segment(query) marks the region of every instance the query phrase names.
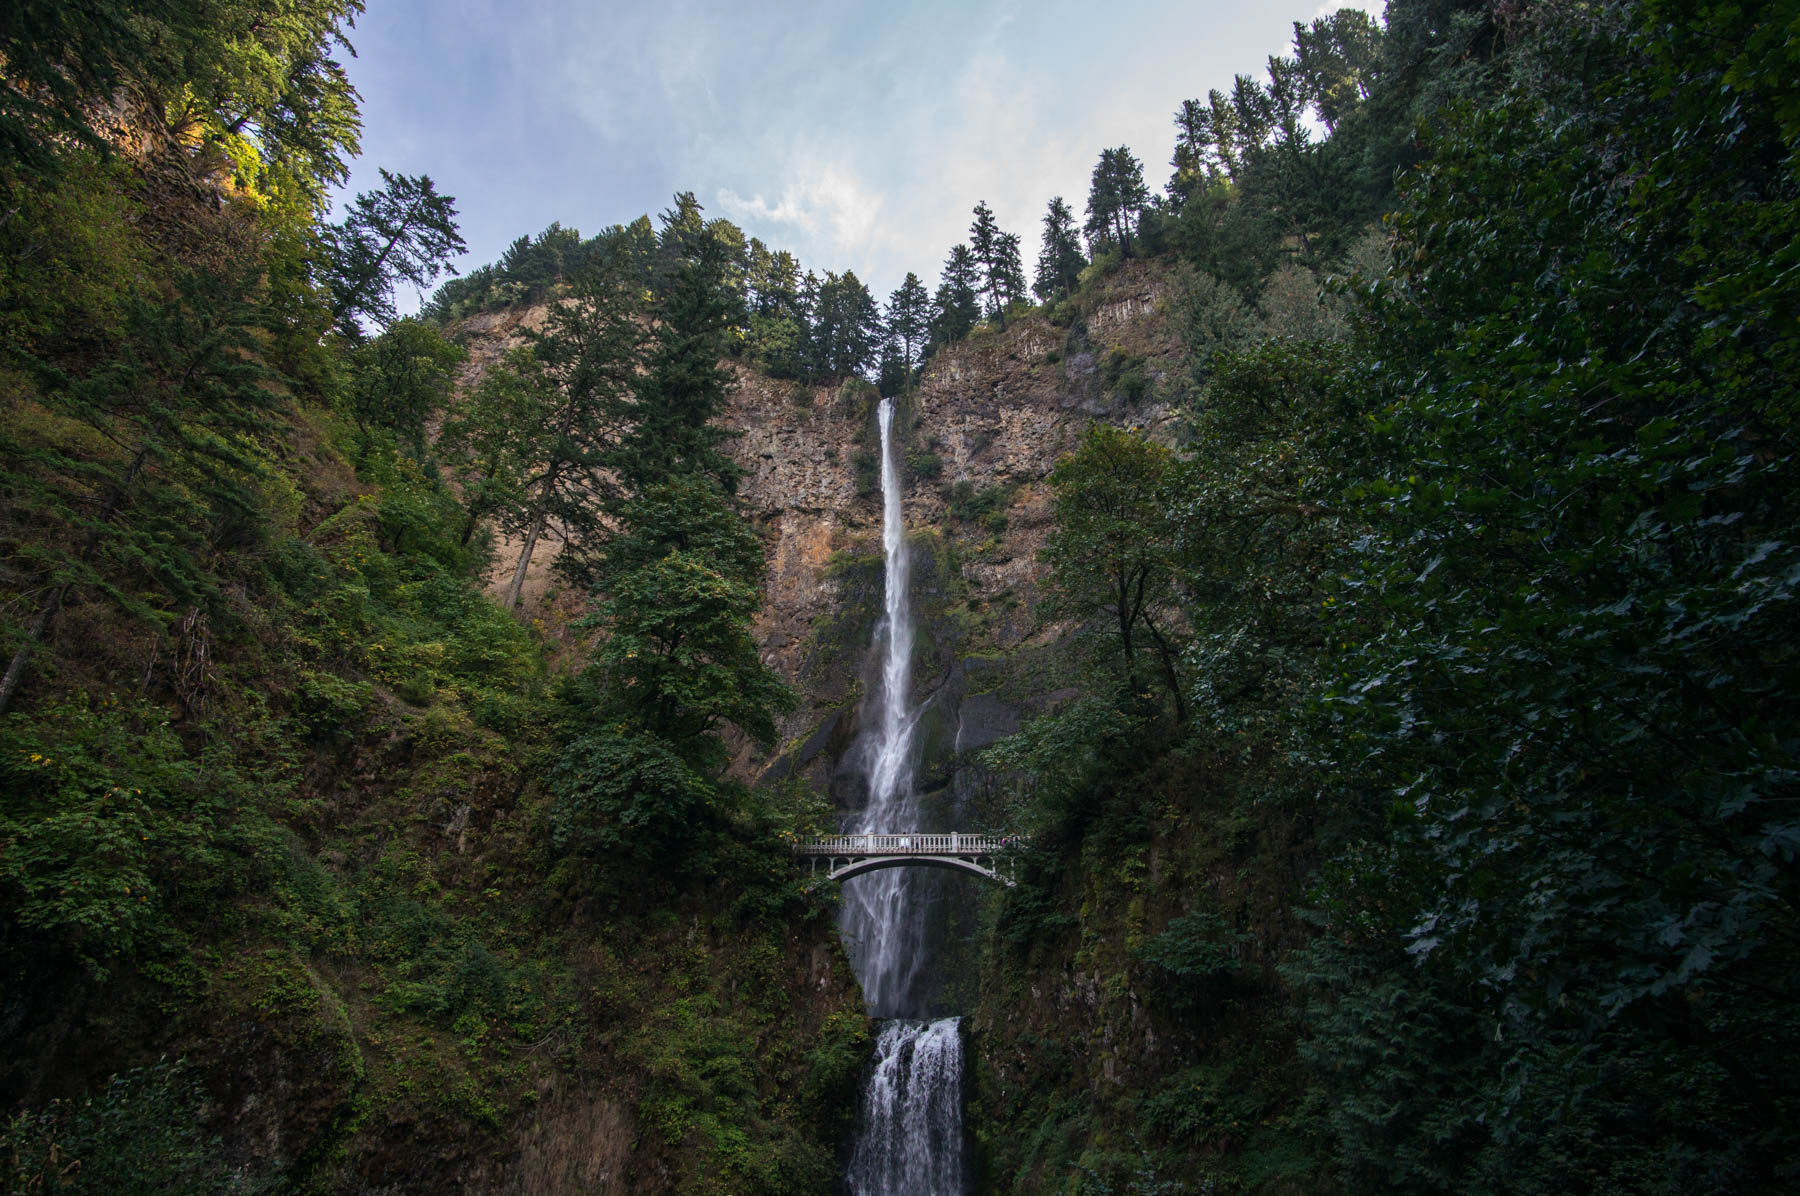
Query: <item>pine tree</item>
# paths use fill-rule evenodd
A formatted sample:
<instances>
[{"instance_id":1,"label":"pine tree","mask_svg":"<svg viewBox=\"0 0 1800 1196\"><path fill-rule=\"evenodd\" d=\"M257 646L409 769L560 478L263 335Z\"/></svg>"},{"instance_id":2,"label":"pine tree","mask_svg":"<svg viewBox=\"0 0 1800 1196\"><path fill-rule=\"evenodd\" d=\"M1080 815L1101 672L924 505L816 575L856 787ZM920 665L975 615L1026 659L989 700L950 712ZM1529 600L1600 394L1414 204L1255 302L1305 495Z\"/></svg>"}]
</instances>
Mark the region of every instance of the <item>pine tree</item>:
<instances>
[{"instance_id":1,"label":"pine tree","mask_svg":"<svg viewBox=\"0 0 1800 1196\"><path fill-rule=\"evenodd\" d=\"M1021 247L1019 235L1012 233L1002 233L998 240L994 270L994 284L1000 298L1000 316L1003 327L1007 307L1024 299L1027 293L1027 286L1021 260Z\"/></svg>"},{"instance_id":2,"label":"pine tree","mask_svg":"<svg viewBox=\"0 0 1800 1196\"><path fill-rule=\"evenodd\" d=\"M973 210L974 219L970 227L969 249L980 269L979 289L984 298L983 313L987 318L1004 321L1004 305L999 288L999 269L1001 233L990 208L981 200Z\"/></svg>"},{"instance_id":3,"label":"pine tree","mask_svg":"<svg viewBox=\"0 0 1800 1196\"><path fill-rule=\"evenodd\" d=\"M402 280L423 288L442 270L455 273L448 260L466 248L456 226L454 198L438 195L429 176L396 175L382 169L383 189L358 195L343 222L326 230L324 239L328 254L324 277L332 298L332 322L351 340L361 340L364 318L384 326L394 318L393 289Z\"/></svg>"},{"instance_id":4,"label":"pine tree","mask_svg":"<svg viewBox=\"0 0 1800 1196\"><path fill-rule=\"evenodd\" d=\"M1097 252L1101 246L1117 246L1124 257L1131 257L1131 237L1136 228L1139 215L1148 202L1149 194L1143 181L1141 165L1126 146L1103 150L1093 173L1087 207L1088 216L1085 230L1091 247Z\"/></svg>"},{"instance_id":5,"label":"pine tree","mask_svg":"<svg viewBox=\"0 0 1800 1196\"><path fill-rule=\"evenodd\" d=\"M554 524L568 543L558 567L578 576L600 534L601 512L614 495L600 468L614 461L637 370L639 330L632 318L631 284L618 270L595 271L573 281L573 294L551 308L544 327L498 369L490 370L471 400L448 419L440 442L446 459L471 469L472 479L465 489L470 505L464 540L480 515L492 515L507 532L523 537L522 552L502 605L516 607L528 568L542 534Z\"/></svg>"},{"instance_id":6,"label":"pine tree","mask_svg":"<svg viewBox=\"0 0 1800 1196\"><path fill-rule=\"evenodd\" d=\"M862 372L874 363L882 334L880 312L872 296L853 272L846 272L842 277L829 272L820 287L813 332L814 374L826 378L845 378Z\"/></svg>"},{"instance_id":7,"label":"pine tree","mask_svg":"<svg viewBox=\"0 0 1800 1196\"><path fill-rule=\"evenodd\" d=\"M665 288L654 303L650 345L623 413L624 433L605 459L627 497L666 477L681 473L710 476L728 491L735 488L738 467L718 448L727 433L712 422L725 405L732 375L719 364L727 355L729 340L742 321L742 299L726 284L728 258L723 243L683 219L680 211L665 214L660 250L669 273Z\"/></svg>"},{"instance_id":8,"label":"pine tree","mask_svg":"<svg viewBox=\"0 0 1800 1196\"><path fill-rule=\"evenodd\" d=\"M967 246L959 244L953 248L946 262L933 302L934 310L930 327L932 346L937 347L965 338L981 317L977 287L980 280L979 265Z\"/></svg>"},{"instance_id":9,"label":"pine tree","mask_svg":"<svg viewBox=\"0 0 1800 1196\"><path fill-rule=\"evenodd\" d=\"M1043 221L1042 243L1033 289L1040 300L1047 302L1056 294L1071 295L1080 271L1087 264L1074 225L1072 212L1061 196L1054 196L1049 202Z\"/></svg>"},{"instance_id":10,"label":"pine tree","mask_svg":"<svg viewBox=\"0 0 1800 1196\"><path fill-rule=\"evenodd\" d=\"M887 333L891 340L897 343L899 360L903 373L903 389L910 385L912 373L921 357L930 330L931 308L929 295L916 274L908 271L901 285L890 296L887 312Z\"/></svg>"}]
</instances>

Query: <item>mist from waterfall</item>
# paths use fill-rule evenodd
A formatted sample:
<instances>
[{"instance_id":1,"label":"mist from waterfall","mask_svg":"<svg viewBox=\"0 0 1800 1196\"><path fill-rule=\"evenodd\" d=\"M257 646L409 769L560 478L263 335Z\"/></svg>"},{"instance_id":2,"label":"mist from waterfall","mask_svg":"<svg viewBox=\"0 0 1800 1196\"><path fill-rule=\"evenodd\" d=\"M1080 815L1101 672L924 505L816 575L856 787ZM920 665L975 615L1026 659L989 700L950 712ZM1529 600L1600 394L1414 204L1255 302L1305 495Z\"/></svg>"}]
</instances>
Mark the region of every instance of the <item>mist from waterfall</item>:
<instances>
[{"instance_id":1,"label":"mist from waterfall","mask_svg":"<svg viewBox=\"0 0 1800 1196\"><path fill-rule=\"evenodd\" d=\"M915 868L888 868L844 881L841 925L870 1013L886 1020L878 1037L876 1059L863 1097L863 1115L846 1180L852 1196L958 1196L965 1188L962 1116L962 1045L957 1017L925 1022L922 993L926 909ZM878 686L871 697L872 733L865 740L866 802L847 820L850 833L900 833L923 830L915 785L914 733L919 713L910 700L914 630L909 597L910 582L893 399L883 399L879 407L884 555L884 613L873 638L881 654Z\"/></svg>"}]
</instances>

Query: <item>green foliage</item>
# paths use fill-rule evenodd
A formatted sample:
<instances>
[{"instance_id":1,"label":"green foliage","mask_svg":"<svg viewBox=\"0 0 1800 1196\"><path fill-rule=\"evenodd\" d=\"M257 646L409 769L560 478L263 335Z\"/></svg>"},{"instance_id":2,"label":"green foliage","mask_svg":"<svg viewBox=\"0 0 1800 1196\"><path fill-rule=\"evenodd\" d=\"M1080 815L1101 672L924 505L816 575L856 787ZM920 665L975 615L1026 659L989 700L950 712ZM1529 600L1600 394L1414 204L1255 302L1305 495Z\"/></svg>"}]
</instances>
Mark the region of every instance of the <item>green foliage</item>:
<instances>
[{"instance_id":1,"label":"green foliage","mask_svg":"<svg viewBox=\"0 0 1800 1196\"><path fill-rule=\"evenodd\" d=\"M1050 478L1056 523L1039 557L1050 566L1048 613L1082 619L1106 616L1120 656L1119 682L1136 693L1140 684L1138 653L1141 639L1149 637L1180 719L1186 706L1176 673L1175 629L1168 608L1172 598L1171 535L1161 492L1174 460L1169 450L1140 434L1097 423L1089 426L1077 451L1060 462Z\"/></svg>"},{"instance_id":2,"label":"green foliage","mask_svg":"<svg viewBox=\"0 0 1800 1196\"><path fill-rule=\"evenodd\" d=\"M1155 385L1150 375L1148 360L1142 355L1129 353L1115 346L1101 360L1100 369L1103 382L1121 401L1129 405L1141 404L1151 397Z\"/></svg>"},{"instance_id":3,"label":"green foliage","mask_svg":"<svg viewBox=\"0 0 1800 1196\"><path fill-rule=\"evenodd\" d=\"M1126 146L1104 149L1093 172L1087 206L1086 233L1091 251L1097 254L1106 248L1116 248L1125 259L1132 256L1132 236L1138 231L1139 218L1150 198L1143 181L1141 165Z\"/></svg>"},{"instance_id":4,"label":"green foliage","mask_svg":"<svg viewBox=\"0 0 1800 1196\"><path fill-rule=\"evenodd\" d=\"M906 467L913 478L922 481L932 481L941 475L943 467L942 459L937 453L928 451L908 451L905 455Z\"/></svg>"},{"instance_id":5,"label":"green foliage","mask_svg":"<svg viewBox=\"0 0 1800 1196\"><path fill-rule=\"evenodd\" d=\"M425 426L428 419L448 405L453 381L453 370L467 360L467 353L418 320L393 321L381 335L353 353L349 411L365 438L379 431L390 434L417 459L425 458Z\"/></svg>"},{"instance_id":6,"label":"green foliage","mask_svg":"<svg viewBox=\"0 0 1800 1196\"><path fill-rule=\"evenodd\" d=\"M1032 289L1040 300L1047 303L1058 297L1066 298L1073 293L1077 279L1087 261L1073 223L1073 213L1060 195L1049 201L1042 225L1041 248Z\"/></svg>"},{"instance_id":7,"label":"green foliage","mask_svg":"<svg viewBox=\"0 0 1800 1196\"><path fill-rule=\"evenodd\" d=\"M725 574L703 556L677 550L617 580L602 614L610 634L597 660L611 695L611 708L651 734L667 738L703 768L723 763L723 747L713 736L720 724L729 723L765 747L774 741L773 711L790 708L794 701L784 684L762 664L748 623L762 596L754 586Z\"/></svg>"},{"instance_id":8,"label":"green foliage","mask_svg":"<svg viewBox=\"0 0 1800 1196\"><path fill-rule=\"evenodd\" d=\"M881 489L880 468L880 456L874 451L860 450L852 454L851 461L855 491L858 497L868 497L879 493Z\"/></svg>"},{"instance_id":9,"label":"green foliage","mask_svg":"<svg viewBox=\"0 0 1800 1196\"><path fill-rule=\"evenodd\" d=\"M1241 1076L1215 1067L1201 1066L1167 1075L1145 1099L1144 1112L1149 1125L1176 1140L1223 1145L1242 1142L1268 1114L1268 1100Z\"/></svg>"},{"instance_id":10,"label":"green foliage","mask_svg":"<svg viewBox=\"0 0 1800 1196\"><path fill-rule=\"evenodd\" d=\"M966 245L953 246L941 273L939 286L934 295L930 329L931 346L934 350L967 337L981 318L979 263Z\"/></svg>"},{"instance_id":11,"label":"green foliage","mask_svg":"<svg viewBox=\"0 0 1800 1196\"><path fill-rule=\"evenodd\" d=\"M191 1066L163 1061L109 1077L97 1091L81 1098L53 1101L41 1109L18 1113L0 1129L0 1171L7 1191L26 1196L103 1196L206 1196L263 1190L223 1159L219 1139L202 1137L201 1118L205 1095Z\"/></svg>"},{"instance_id":12,"label":"green foliage","mask_svg":"<svg viewBox=\"0 0 1800 1196\"><path fill-rule=\"evenodd\" d=\"M1110 771L1119 763L1139 726L1138 721L1112 704L1097 698L1077 698L1053 713L1029 721L1018 733L1002 740L983 755L983 763L995 773L1016 779L1018 798L1031 797L1031 807L1016 807L1019 813L1036 811L1050 822L1026 826L1027 832L1057 832L1062 824L1077 822Z\"/></svg>"},{"instance_id":13,"label":"green foliage","mask_svg":"<svg viewBox=\"0 0 1800 1196\"><path fill-rule=\"evenodd\" d=\"M666 740L649 734L610 733L604 729L573 740L564 749L548 780L558 800L549 813L549 831L554 847L595 855L628 854L643 860L660 858L679 861L708 847L721 810L710 809L721 796Z\"/></svg>"},{"instance_id":14,"label":"green foliage","mask_svg":"<svg viewBox=\"0 0 1800 1196\"><path fill-rule=\"evenodd\" d=\"M8 923L81 960L95 975L104 976L110 966L160 942L180 915L227 896L255 873L250 858L269 829L258 797L222 751L191 753L169 729L166 711L153 704L122 705L111 698L56 705L27 716L13 715L0 725L0 775L7 779L0 805L0 840L8 844L0 865L0 897Z\"/></svg>"},{"instance_id":15,"label":"green foliage","mask_svg":"<svg viewBox=\"0 0 1800 1196\"><path fill-rule=\"evenodd\" d=\"M1621 1191L1654 1173L1675 1190L1779 1187L1790 1178L1794 1043L1776 1027L1798 981L1790 884L1796 852L1793 819L1792 287L1767 272L1789 238L1776 225L1793 218L1786 50L1725 51L1714 33L1741 32L1731 11L1683 15L1735 32L1677 34L1658 5L1614 14L1632 19L1547 22L1531 88L1450 112L1406 191L1396 273L1371 295L1367 479L1353 493L1372 529L1346 564L1330 633L1340 677L1325 708L1337 767L1389 805L1391 830L1384 848L1349 860L1334 880L1328 937L1349 936L1319 993L1320 1074L1355 1071L1372 1044L1406 1035L1410 1056L1340 1092L1336 1114L1353 1189L1394 1183L1397 1165L1417 1190L1565 1190L1586 1159L1597 1186ZM1404 942L1416 975L1400 1008L1387 996ZM1696 1117L1678 1092L1711 1092L1713 1114ZM1767 1028L1754 1049L1726 1027L1756 1022ZM1420 1026L1434 1022L1441 1048L1417 1050Z\"/></svg>"},{"instance_id":16,"label":"green foliage","mask_svg":"<svg viewBox=\"0 0 1800 1196\"><path fill-rule=\"evenodd\" d=\"M677 472L710 476L729 491L735 488L738 467L718 450L726 432L711 421L723 410L731 375L719 366L731 333L740 319L741 301L725 283L730 263L717 238L682 233L678 225L665 225L661 242L673 270L657 298L651 342L620 414L626 430L604 460L628 495Z\"/></svg>"},{"instance_id":17,"label":"green foliage","mask_svg":"<svg viewBox=\"0 0 1800 1196\"><path fill-rule=\"evenodd\" d=\"M457 230L453 197L438 195L428 176L395 175L382 168L382 190L359 194L352 202L343 223L326 228L324 240L328 254L324 282L332 297L332 320L347 337L359 340L365 318L384 327L395 318L392 291L401 281L424 287L454 258L467 248Z\"/></svg>"},{"instance_id":18,"label":"green foliage","mask_svg":"<svg viewBox=\"0 0 1800 1196\"><path fill-rule=\"evenodd\" d=\"M26 0L0 34L0 54L8 63L7 79L0 86L0 150L6 167L22 165L36 175L54 174L60 153L72 142L107 148L118 132L100 117L122 93L208 157L235 165L240 184L266 191L294 187L312 204L347 174L346 159L357 154L360 126L354 89L332 52L362 6L357 0L282 0L272 7L232 3L213 5L91 3L77 10L45 0Z\"/></svg>"},{"instance_id":19,"label":"green foliage","mask_svg":"<svg viewBox=\"0 0 1800 1196\"><path fill-rule=\"evenodd\" d=\"M1181 980L1194 981L1217 977L1236 970L1241 966L1239 944L1250 941L1250 936L1234 932L1218 914L1207 911L1198 911L1173 918L1166 929L1148 941L1139 951L1140 959Z\"/></svg>"},{"instance_id":20,"label":"green foliage","mask_svg":"<svg viewBox=\"0 0 1800 1196\"><path fill-rule=\"evenodd\" d=\"M995 536L1003 534L1008 524L1007 510L1013 498L1014 488L1007 484L997 484L977 490L972 481L965 479L951 484L946 495L948 510L952 518L965 523L978 523Z\"/></svg>"},{"instance_id":21,"label":"green foliage","mask_svg":"<svg viewBox=\"0 0 1800 1196\"><path fill-rule=\"evenodd\" d=\"M1340 346L1276 338L1211 360L1211 372L1192 417L1191 453L1170 492L1179 580L1194 635L1185 655L1193 711L1212 732L1299 751L1305 726L1305 701L1330 673L1327 623L1335 600L1327 588L1328 572L1355 530L1339 507L1339 463L1355 443L1349 396L1340 379L1352 359ZM1294 782L1305 793L1303 773Z\"/></svg>"}]
</instances>

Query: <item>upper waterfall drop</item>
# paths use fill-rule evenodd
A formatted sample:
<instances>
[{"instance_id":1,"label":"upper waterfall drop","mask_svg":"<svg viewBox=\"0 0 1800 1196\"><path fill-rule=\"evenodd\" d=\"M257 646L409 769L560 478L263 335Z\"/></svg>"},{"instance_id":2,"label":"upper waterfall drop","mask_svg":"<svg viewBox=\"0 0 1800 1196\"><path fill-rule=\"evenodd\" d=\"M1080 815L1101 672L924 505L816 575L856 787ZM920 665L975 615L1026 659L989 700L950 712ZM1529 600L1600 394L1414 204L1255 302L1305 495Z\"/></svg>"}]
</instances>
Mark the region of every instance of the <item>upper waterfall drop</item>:
<instances>
[{"instance_id":1,"label":"upper waterfall drop","mask_svg":"<svg viewBox=\"0 0 1800 1196\"><path fill-rule=\"evenodd\" d=\"M869 796L858 831L896 831L915 829L916 811L910 809L912 731L915 720L909 704L914 632L910 607L910 564L905 532L902 484L893 428L894 400L888 397L879 404L878 417L881 440L881 477L883 496L884 591L883 653L880 692L880 730L869 769Z\"/></svg>"},{"instance_id":2,"label":"upper waterfall drop","mask_svg":"<svg viewBox=\"0 0 1800 1196\"><path fill-rule=\"evenodd\" d=\"M872 700L871 736L865 741L865 771L868 787L864 805L846 821L850 833L904 833L923 829L914 784L913 735L917 714L910 706L911 660L914 642L901 470L895 426L895 402L883 398L878 409L883 497L884 613L874 636L881 666ZM921 974L925 930L923 905L915 899L916 879L897 869L860 877L845 885L842 924L870 1012L881 1017L916 1017L923 1013L917 987Z\"/></svg>"}]
</instances>

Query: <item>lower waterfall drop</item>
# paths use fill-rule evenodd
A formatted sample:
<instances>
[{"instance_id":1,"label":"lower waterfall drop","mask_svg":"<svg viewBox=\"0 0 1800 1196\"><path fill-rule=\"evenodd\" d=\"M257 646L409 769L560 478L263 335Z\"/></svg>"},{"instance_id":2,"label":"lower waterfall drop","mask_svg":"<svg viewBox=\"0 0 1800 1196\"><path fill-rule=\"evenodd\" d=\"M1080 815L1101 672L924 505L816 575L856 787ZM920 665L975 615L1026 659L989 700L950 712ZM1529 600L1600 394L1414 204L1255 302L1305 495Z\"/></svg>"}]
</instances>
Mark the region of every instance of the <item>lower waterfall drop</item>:
<instances>
[{"instance_id":1,"label":"lower waterfall drop","mask_svg":"<svg viewBox=\"0 0 1800 1196\"><path fill-rule=\"evenodd\" d=\"M864 1116L847 1175L849 1191L856 1196L902 1193L919 1196L960 1196L966 1185L963 1162L962 1057L958 1017L925 1022L896 1019L885 1022L877 1041L875 1065L864 1096Z\"/></svg>"},{"instance_id":2,"label":"lower waterfall drop","mask_svg":"<svg viewBox=\"0 0 1800 1196\"><path fill-rule=\"evenodd\" d=\"M886 1018L877 1040L876 1057L863 1098L863 1113L846 1178L851 1196L961 1196L967 1185L964 1160L960 1018L923 1020L922 957L925 947L925 910L913 868L891 868L845 881L842 926L871 1014ZM872 737L866 743L867 800L846 827L852 833L892 833L923 830L914 782L913 733L918 716L909 699L913 629L909 598L909 572L892 398L879 404L884 553L884 616L874 635L882 654Z\"/></svg>"}]
</instances>

